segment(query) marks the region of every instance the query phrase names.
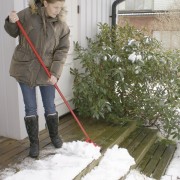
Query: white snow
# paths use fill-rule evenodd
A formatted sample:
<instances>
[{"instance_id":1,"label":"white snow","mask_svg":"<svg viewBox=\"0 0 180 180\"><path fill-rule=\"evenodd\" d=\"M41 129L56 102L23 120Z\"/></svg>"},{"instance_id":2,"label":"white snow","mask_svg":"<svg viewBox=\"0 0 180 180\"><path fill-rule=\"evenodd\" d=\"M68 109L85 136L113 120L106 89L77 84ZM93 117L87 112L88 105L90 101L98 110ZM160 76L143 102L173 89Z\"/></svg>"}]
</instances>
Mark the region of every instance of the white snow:
<instances>
[{"instance_id":1,"label":"white snow","mask_svg":"<svg viewBox=\"0 0 180 180\"><path fill-rule=\"evenodd\" d=\"M134 39L132 39L128 41L128 45L130 46L135 42L137 41Z\"/></svg>"},{"instance_id":2,"label":"white snow","mask_svg":"<svg viewBox=\"0 0 180 180\"><path fill-rule=\"evenodd\" d=\"M136 59L136 53L134 51L133 53L129 55L128 60L132 61L134 63Z\"/></svg>"},{"instance_id":3,"label":"white snow","mask_svg":"<svg viewBox=\"0 0 180 180\"><path fill-rule=\"evenodd\" d=\"M49 147L44 150L40 152L40 160L35 160L30 158L26 158L21 164L5 170L2 172L0 172L1 176L0 179L5 180L41 180L55 180L59 179L64 180L71 180L77 175L91 162L95 159L98 159L101 155L99 147L95 147L93 144L79 141L75 142L64 143L62 149L54 149L53 147ZM123 148L120 148L116 145L110 149L106 151L98 166L93 169L93 170L81 179L86 180L117 180L129 171L130 171L125 180L152 180L151 178L147 177L136 170L130 170L130 166L135 163L133 158L129 154L127 150ZM160 180L176 180L180 178L180 173L179 169L180 165L180 142L178 142L178 146L175 154L173 159L170 164L165 175Z\"/></svg>"},{"instance_id":4,"label":"white snow","mask_svg":"<svg viewBox=\"0 0 180 180\"><path fill-rule=\"evenodd\" d=\"M126 180L153 180L153 179L146 176L140 173L139 171L135 170L131 170L129 174L127 175Z\"/></svg>"},{"instance_id":5,"label":"white snow","mask_svg":"<svg viewBox=\"0 0 180 180\"><path fill-rule=\"evenodd\" d=\"M23 179L30 180L41 180L39 179L46 180L56 180L60 178L62 180L71 180L77 175L91 162L95 159L99 158L101 154L100 152L100 148L97 146L96 148L92 143L88 143L79 141L78 142L64 143L62 148L58 150L52 149L47 149L44 153L45 156L49 153L55 152L55 154L42 159L43 160L34 160L30 158L26 158L23 162L23 163L19 165L18 169L20 169L20 171L16 173L15 174L15 169L10 169L5 171L3 176L5 180L25 180Z\"/></svg>"},{"instance_id":6,"label":"white snow","mask_svg":"<svg viewBox=\"0 0 180 180\"><path fill-rule=\"evenodd\" d=\"M140 54L136 54L136 52L133 52L133 53L129 55L128 60L132 61L133 64L135 61L139 61L144 62L142 60L142 56Z\"/></svg>"},{"instance_id":7,"label":"white snow","mask_svg":"<svg viewBox=\"0 0 180 180\"><path fill-rule=\"evenodd\" d=\"M81 180L116 180L125 175L129 170L131 166L135 164L134 158L131 157L126 149L122 148L118 148L118 147L116 144L112 149L108 149L97 167L96 167L88 174Z\"/></svg>"},{"instance_id":8,"label":"white snow","mask_svg":"<svg viewBox=\"0 0 180 180\"><path fill-rule=\"evenodd\" d=\"M142 61L140 60L142 60L142 56L140 54L136 56L136 60Z\"/></svg>"}]
</instances>

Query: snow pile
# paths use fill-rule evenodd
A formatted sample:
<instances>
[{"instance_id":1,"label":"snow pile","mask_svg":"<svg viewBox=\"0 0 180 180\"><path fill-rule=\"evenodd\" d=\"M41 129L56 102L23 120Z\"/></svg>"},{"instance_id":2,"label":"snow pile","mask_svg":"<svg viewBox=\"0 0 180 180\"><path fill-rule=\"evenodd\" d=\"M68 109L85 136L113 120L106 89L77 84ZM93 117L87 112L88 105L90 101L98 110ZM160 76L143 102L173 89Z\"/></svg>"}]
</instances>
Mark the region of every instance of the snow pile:
<instances>
[{"instance_id":1,"label":"snow pile","mask_svg":"<svg viewBox=\"0 0 180 180\"><path fill-rule=\"evenodd\" d=\"M30 158L26 158L20 165L16 165L14 168L8 169L0 173L0 179L5 180L41 180L71 180L75 177L90 163L95 159L98 159L100 156L100 148L96 147L92 144L84 142L76 141L78 142L64 143L62 149L54 149L53 147L49 147L45 150L41 152L40 160L35 160ZM147 177L136 170L129 171L131 166L135 164L134 160L129 154L127 150L123 148L119 148L116 144L113 148L107 150L100 162L98 166L93 169L89 174L82 178L82 180L117 180L121 177L125 175L129 172L126 178L126 180L154 180L151 178ZM180 175L179 167L180 157L180 142L178 142L177 150L171 163L165 175L160 180L166 180L179 179Z\"/></svg>"},{"instance_id":2,"label":"snow pile","mask_svg":"<svg viewBox=\"0 0 180 180\"><path fill-rule=\"evenodd\" d=\"M99 147L96 147L91 143L82 142L78 141L79 142L64 143L62 148L55 150L54 149L50 150L52 154L53 150L56 154L50 155L48 157L41 160L34 160L30 158L26 158L23 162L24 163L20 164L18 169L16 165L16 171L19 170L19 172L15 173L15 169L8 169L4 172L3 179L6 180L25 180L23 179L30 180L41 180L39 179L46 180L55 180L59 179L64 180L71 180L77 175L90 163L95 159L97 159L101 155ZM46 152L43 153L46 154Z\"/></svg>"},{"instance_id":3,"label":"snow pile","mask_svg":"<svg viewBox=\"0 0 180 180\"><path fill-rule=\"evenodd\" d=\"M96 167L88 174L84 177L83 176L82 180L117 180L121 177L128 173L130 166L134 165L135 163L134 158L131 157L126 149L122 148L118 148L118 147L116 144L112 149L108 149L104 155L104 156L97 167Z\"/></svg>"},{"instance_id":4,"label":"snow pile","mask_svg":"<svg viewBox=\"0 0 180 180\"><path fill-rule=\"evenodd\" d=\"M155 180L153 179L148 177L140 173L139 171L135 170L131 170L131 171L126 178L126 180Z\"/></svg>"}]
</instances>

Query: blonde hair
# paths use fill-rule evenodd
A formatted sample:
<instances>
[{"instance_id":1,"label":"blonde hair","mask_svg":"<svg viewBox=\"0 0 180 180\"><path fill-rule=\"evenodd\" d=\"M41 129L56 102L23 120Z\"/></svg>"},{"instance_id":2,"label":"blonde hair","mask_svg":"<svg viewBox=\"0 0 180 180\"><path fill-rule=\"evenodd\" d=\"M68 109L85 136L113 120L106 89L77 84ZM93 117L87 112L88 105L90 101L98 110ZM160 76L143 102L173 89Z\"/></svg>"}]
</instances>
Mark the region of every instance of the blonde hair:
<instances>
[{"instance_id":1,"label":"blonde hair","mask_svg":"<svg viewBox=\"0 0 180 180\"><path fill-rule=\"evenodd\" d=\"M39 6L44 6L44 1L47 1L47 3L53 3L51 4L58 2L58 1L63 2L65 2L65 0L29 0L29 5L31 9L32 13L37 13L38 7ZM66 20L67 11L65 7L62 7L62 8L58 16L58 18L59 20L65 22L63 21L67 21Z\"/></svg>"},{"instance_id":2,"label":"blonde hair","mask_svg":"<svg viewBox=\"0 0 180 180\"><path fill-rule=\"evenodd\" d=\"M61 1L62 2L66 0L40 0L43 4L43 1L47 1L48 3L52 3L52 4L58 1Z\"/></svg>"}]
</instances>

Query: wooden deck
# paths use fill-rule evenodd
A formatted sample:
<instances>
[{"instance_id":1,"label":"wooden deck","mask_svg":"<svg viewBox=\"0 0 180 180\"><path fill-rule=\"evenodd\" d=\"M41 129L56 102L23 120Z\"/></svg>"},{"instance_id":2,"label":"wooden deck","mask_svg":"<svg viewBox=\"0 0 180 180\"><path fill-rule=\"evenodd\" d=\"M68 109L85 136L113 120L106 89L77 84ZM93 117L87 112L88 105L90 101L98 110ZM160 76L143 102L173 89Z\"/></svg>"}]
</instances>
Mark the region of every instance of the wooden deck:
<instances>
[{"instance_id":1,"label":"wooden deck","mask_svg":"<svg viewBox=\"0 0 180 180\"><path fill-rule=\"evenodd\" d=\"M136 162L136 166L131 168L137 168L148 176L158 179L162 176L166 169L173 155L177 145L167 145L158 141L157 134L156 136L157 131L145 128L136 128L135 122L130 122L120 126L115 126L109 123L97 122L88 119L84 120L80 119L83 125L91 139L100 146L102 147L102 156L106 149L113 146L114 144L118 144L121 147L127 148L130 154L135 158ZM29 148L29 142L27 138L23 140L19 141L11 139L0 137L0 170L3 170L5 168L10 167L16 163L20 163L24 158L28 156ZM84 136L79 127L75 121L70 114L60 118L59 131L62 137L64 142L67 142L75 140L84 140ZM40 132L40 150L47 146L51 145L47 129ZM94 161L74 179L81 179L81 177L87 173L92 169L98 164L102 157L95 161ZM40 154L40 158L42 158Z\"/></svg>"}]
</instances>

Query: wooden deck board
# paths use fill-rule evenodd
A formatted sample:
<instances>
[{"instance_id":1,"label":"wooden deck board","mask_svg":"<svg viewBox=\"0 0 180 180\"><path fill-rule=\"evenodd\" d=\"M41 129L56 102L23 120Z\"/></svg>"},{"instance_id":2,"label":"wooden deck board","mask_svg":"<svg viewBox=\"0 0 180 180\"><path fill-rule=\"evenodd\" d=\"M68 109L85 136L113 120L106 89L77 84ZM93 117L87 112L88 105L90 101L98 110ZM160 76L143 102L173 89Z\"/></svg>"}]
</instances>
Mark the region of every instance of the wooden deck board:
<instances>
[{"instance_id":1,"label":"wooden deck board","mask_svg":"<svg viewBox=\"0 0 180 180\"><path fill-rule=\"evenodd\" d=\"M148 164L144 170L143 173L148 176L151 177L160 159L162 155L166 149L166 148L165 144L160 144L156 150L154 156L153 156Z\"/></svg>"},{"instance_id":2,"label":"wooden deck board","mask_svg":"<svg viewBox=\"0 0 180 180\"><path fill-rule=\"evenodd\" d=\"M128 138L120 144L120 146L126 148L130 145L133 143L131 142L135 142L134 141L139 134L141 133L142 129L139 128L137 129L133 132L132 132Z\"/></svg>"},{"instance_id":3,"label":"wooden deck board","mask_svg":"<svg viewBox=\"0 0 180 180\"><path fill-rule=\"evenodd\" d=\"M21 162L22 160L28 156L29 150L29 143L27 143L27 147L22 147L22 145L20 149L17 150L19 151L13 151L13 155L12 155L9 157L7 157L7 153L4 159L3 160L5 161L1 161L1 169L4 168L8 167L8 165L11 166L12 164ZM47 146L47 145L51 145L51 143L49 137L42 139L40 143L40 150Z\"/></svg>"},{"instance_id":4,"label":"wooden deck board","mask_svg":"<svg viewBox=\"0 0 180 180\"><path fill-rule=\"evenodd\" d=\"M137 163L137 169L138 169L142 172L143 172L149 161L150 161L154 154L158 146L158 143L154 143L151 147L147 154L145 155L141 162Z\"/></svg>"},{"instance_id":5,"label":"wooden deck board","mask_svg":"<svg viewBox=\"0 0 180 180\"><path fill-rule=\"evenodd\" d=\"M134 139L133 143L132 143L127 147L129 151L130 154L134 154L133 153L136 149L147 136L148 132L144 129L143 128L140 134L138 134L138 136Z\"/></svg>"},{"instance_id":6,"label":"wooden deck board","mask_svg":"<svg viewBox=\"0 0 180 180\"><path fill-rule=\"evenodd\" d=\"M134 122L130 122L123 125L123 126L118 128L117 131L115 131L113 135L109 137L108 141L112 144L111 146L115 144L119 145L121 143L127 138L132 131L134 131L134 130L136 127L136 123ZM108 148L108 146L106 145L103 147Z\"/></svg>"},{"instance_id":7,"label":"wooden deck board","mask_svg":"<svg viewBox=\"0 0 180 180\"><path fill-rule=\"evenodd\" d=\"M9 139L11 140L7 140L1 143L0 152L0 156L17 147L21 145L21 142L19 141L13 140Z\"/></svg>"},{"instance_id":8,"label":"wooden deck board","mask_svg":"<svg viewBox=\"0 0 180 180\"><path fill-rule=\"evenodd\" d=\"M166 145L166 149L164 153L160 159L160 160L154 171L152 175L152 177L156 179L160 179L162 175L163 174L164 174L171 160L176 149L176 145L172 144L167 146Z\"/></svg>"},{"instance_id":9,"label":"wooden deck board","mask_svg":"<svg viewBox=\"0 0 180 180\"><path fill-rule=\"evenodd\" d=\"M7 138L0 136L0 143L2 143L2 142L7 140Z\"/></svg>"},{"instance_id":10,"label":"wooden deck board","mask_svg":"<svg viewBox=\"0 0 180 180\"><path fill-rule=\"evenodd\" d=\"M138 163L139 163L141 159L145 156L146 152L148 151L150 147L154 142L156 137L157 131L156 131L150 130L152 131L146 131L147 133L142 140L134 150L132 153L132 155L135 159L137 164Z\"/></svg>"}]
</instances>

